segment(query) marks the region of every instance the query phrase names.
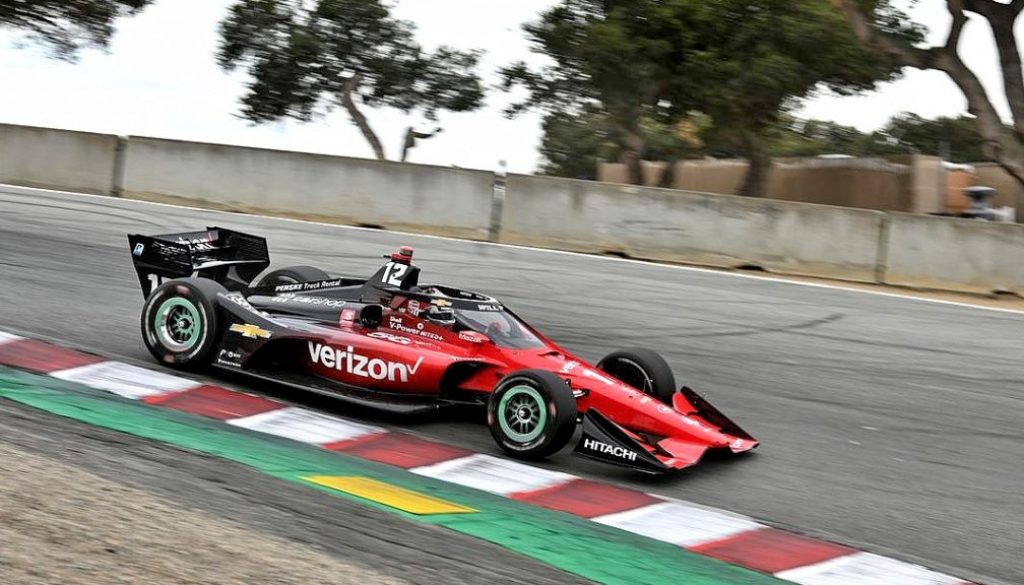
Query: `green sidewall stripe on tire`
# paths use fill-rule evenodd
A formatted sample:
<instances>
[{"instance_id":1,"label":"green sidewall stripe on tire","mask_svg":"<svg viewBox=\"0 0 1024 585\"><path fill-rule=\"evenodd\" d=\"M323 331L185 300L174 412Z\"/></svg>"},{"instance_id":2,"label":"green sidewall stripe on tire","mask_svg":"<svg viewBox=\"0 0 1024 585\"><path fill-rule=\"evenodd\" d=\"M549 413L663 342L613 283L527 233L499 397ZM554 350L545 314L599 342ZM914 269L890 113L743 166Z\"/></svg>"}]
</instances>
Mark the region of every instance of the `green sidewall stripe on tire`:
<instances>
[{"instance_id":1,"label":"green sidewall stripe on tire","mask_svg":"<svg viewBox=\"0 0 1024 585\"><path fill-rule=\"evenodd\" d=\"M497 413L498 422L502 431L510 439L518 443L528 443L542 436L545 430L548 416L546 403L539 391L532 387L524 384L519 384L506 391L499 402ZM513 428L509 420L510 416L516 419L517 411L529 409L530 418L523 421L522 426L518 430Z\"/></svg>"},{"instance_id":2,"label":"green sidewall stripe on tire","mask_svg":"<svg viewBox=\"0 0 1024 585\"><path fill-rule=\"evenodd\" d=\"M202 323L199 309L190 301L181 297L174 297L163 301L155 312L152 327L157 339L166 349L177 352L187 351L195 346L202 337Z\"/></svg>"}]
</instances>

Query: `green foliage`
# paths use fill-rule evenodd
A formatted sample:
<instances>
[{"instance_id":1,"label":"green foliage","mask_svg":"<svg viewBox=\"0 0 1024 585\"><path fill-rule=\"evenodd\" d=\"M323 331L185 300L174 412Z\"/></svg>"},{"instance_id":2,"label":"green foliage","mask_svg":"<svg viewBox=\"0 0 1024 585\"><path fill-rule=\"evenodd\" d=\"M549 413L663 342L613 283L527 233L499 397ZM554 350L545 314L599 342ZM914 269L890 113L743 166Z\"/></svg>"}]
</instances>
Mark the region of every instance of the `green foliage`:
<instances>
[{"instance_id":1,"label":"green foliage","mask_svg":"<svg viewBox=\"0 0 1024 585\"><path fill-rule=\"evenodd\" d=\"M84 47L105 47L114 31L114 23L118 18L136 13L153 1L147 0L0 0L0 27L9 27L28 32L33 39L50 45L58 57L71 60L77 51Z\"/></svg>"},{"instance_id":2,"label":"green foliage","mask_svg":"<svg viewBox=\"0 0 1024 585\"><path fill-rule=\"evenodd\" d=\"M423 50L413 37L413 24L392 18L384 3L379 0L241 0L232 6L222 25L218 61L227 70L245 66L252 77L243 100L242 116L254 122L266 122L288 117L308 121L322 106L329 109L347 90L346 82L357 81L353 90L368 106L391 106L406 112L419 110L432 120L442 110L459 112L477 109L482 103L484 91L475 70L480 54L443 47L432 53Z\"/></svg>"},{"instance_id":3,"label":"green foliage","mask_svg":"<svg viewBox=\"0 0 1024 585\"><path fill-rule=\"evenodd\" d=\"M719 0L707 2L699 0L674 0L675 11L685 28L699 31L696 42L687 48L686 57L674 68L672 102L679 96L692 100L693 84L687 78L700 79L700 108L712 116L719 128L755 132L773 124L794 98L802 98L821 84L836 92L846 94L872 88L878 80L891 78L899 71L894 65L862 49L837 10L830 3L819 0Z\"/></svg>"},{"instance_id":4,"label":"green foliage","mask_svg":"<svg viewBox=\"0 0 1024 585\"><path fill-rule=\"evenodd\" d=\"M576 115L561 111L555 111L545 115L542 124L542 140L540 152L544 160L540 169L541 174L582 179L594 179L597 165L600 161L613 160L618 157L618 149L607 132L607 120L601 112L586 111Z\"/></svg>"},{"instance_id":5,"label":"green foliage","mask_svg":"<svg viewBox=\"0 0 1024 585\"><path fill-rule=\"evenodd\" d=\"M525 28L534 50L551 58L552 64L535 70L520 62L501 70L506 90L519 85L527 90L527 97L508 111L513 115L529 108L541 108L562 120L584 114L592 119L599 114L603 125L595 132L609 136L624 151L634 150L650 159L653 135L645 121L657 121L653 128L672 128L696 110L710 117L711 125L702 132L711 144L763 160L763 134L778 125L783 113L797 100L822 85L842 94L873 88L877 81L894 77L900 71L888 58L864 51L840 14L830 2L813 0L565 0Z\"/></svg>"},{"instance_id":6,"label":"green foliage","mask_svg":"<svg viewBox=\"0 0 1024 585\"><path fill-rule=\"evenodd\" d=\"M629 1L565 0L524 27L534 52L545 54L553 63L535 70L522 61L500 70L504 89L525 88L527 97L506 110L511 117L534 107L546 112L542 150L546 162L542 172L576 176L592 176L595 157L628 154L636 165L641 155L652 156L650 143L673 122L665 116L665 104L660 103L673 62L678 56L670 39L674 34L660 2L651 0Z\"/></svg>"},{"instance_id":7,"label":"green foliage","mask_svg":"<svg viewBox=\"0 0 1024 585\"><path fill-rule=\"evenodd\" d=\"M762 132L765 150L773 157L811 157L836 154L864 157L906 154L921 154L943 157L951 162L974 163L989 160L982 150L984 142L977 129L975 119L969 116L943 117L929 120L912 113L903 113L894 117L880 130L868 133L830 121L798 118L784 113L776 123ZM618 159L621 148L612 137L607 119L596 110L576 116L555 112L545 116L541 152L546 160L540 171L544 174L576 178L594 179L597 163ZM693 114L675 127L644 123L645 132L651 139L647 159L666 161L710 156L717 158L739 158L744 154L734 141L718 138L708 118Z\"/></svg>"},{"instance_id":8,"label":"green foliage","mask_svg":"<svg viewBox=\"0 0 1024 585\"><path fill-rule=\"evenodd\" d=\"M598 163L618 159L622 150L620 135L621 130L608 115L596 108L584 108L582 112L573 114L562 111L553 111L545 115L542 125L543 136L540 151L544 160L540 169L541 174L594 180ZM651 117L645 117L640 120L639 129L646 138L646 157L651 160L674 160L701 156L703 145L701 138L703 119L696 115L672 125Z\"/></svg>"},{"instance_id":9,"label":"green foliage","mask_svg":"<svg viewBox=\"0 0 1024 585\"><path fill-rule=\"evenodd\" d=\"M988 159L983 150L984 140L978 130L976 120L970 116L950 117L941 117L930 121L912 113L904 113L892 119L882 133L895 148L905 152L914 152L946 157L949 161L961 163L981 162Z\"/></svg>"},{"instance_id":10,"label":"green foliage","mask_svg":"<svg viewBox=\"0 0 1024 585\"><path fill-rule=\"evenodd\" d=\"M764 133L768 152L774 157L808 157L832 154L839 154L855 156L866 156L898 153L897 149L888 145L886 138L879 133L865 134L853 127L841 125L831 121L807 120L785 115L780 120L778 124Z\"/></svg>"},{"instance_id":11,"label":"green foliage","mask_svg":"<svg viewBox=\"0 0 1024 585\"><path fill-rule=\"evenodd\" d=\"M643 107L656 103L665 79L670 74L666 67L672 60L672 44L666 40L671 31L661 24L660 2L650 0L607 2L592 0L565 0L542 14L540 20L523 26L534 51L549 57L554 63L535 71L522 61L501 69L505 90L520 84L528 90L528 98L508 109L511 116L535 107L552 111L575 112L595 104L614 117L630 116L638 118Z\"/></svg>"},{"instance_id":12,"label":"green foliage","mask_svg":"<svg viewBox=\"0 0 1024 585\"><path fill-rule=\"evenodd\" d=\"M981 162L987 160L982 148L984 142L977 130L975 120L971 116L943 117L929 120L912 113L901 113L890 120L884 128L871 133L863 133L854 128L827 121L799 119L786 115L777 126L766 133L768 149L773 156L816 156L826 154L842 154L861 157L903 154L922 154L941 157L952 162L963 163Z\"/></svg>"}]
</instances>

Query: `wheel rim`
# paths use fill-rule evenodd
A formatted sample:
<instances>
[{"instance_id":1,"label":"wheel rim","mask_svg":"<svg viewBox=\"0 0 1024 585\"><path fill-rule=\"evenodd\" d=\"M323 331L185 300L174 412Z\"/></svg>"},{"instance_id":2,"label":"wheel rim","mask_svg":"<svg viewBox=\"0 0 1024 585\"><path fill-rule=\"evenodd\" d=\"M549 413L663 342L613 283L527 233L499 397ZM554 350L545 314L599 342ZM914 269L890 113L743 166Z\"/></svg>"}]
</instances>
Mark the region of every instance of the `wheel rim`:
<instances>
[{"instance_id":1,"label":"wheel rim","mask_svg":"<svg viewBox=\"0 0 1024 585\"><path fill-rule=\"evenodd\" d=\"M180 297L176 297L164 301L157 310L155 316L154 329L158 339L163 346L172 351L177 352L187 351L196 345L201 337L202 327L199 311L193 303Z\"/></svg>"},{"instance_id":2,"label":"wheel rim","mask_svg":"<svg viewBox=\"0 0 1024 585\"><path fill-rule=\"evenodd\" d=\"M502 431L512 440L519 443L527 443L536 439L543 434L548 416L543 398L537 390L530 386L524 385L517 385L509 389L500 400L498 408L498 420Z\"/></svg>"}]
</instances>

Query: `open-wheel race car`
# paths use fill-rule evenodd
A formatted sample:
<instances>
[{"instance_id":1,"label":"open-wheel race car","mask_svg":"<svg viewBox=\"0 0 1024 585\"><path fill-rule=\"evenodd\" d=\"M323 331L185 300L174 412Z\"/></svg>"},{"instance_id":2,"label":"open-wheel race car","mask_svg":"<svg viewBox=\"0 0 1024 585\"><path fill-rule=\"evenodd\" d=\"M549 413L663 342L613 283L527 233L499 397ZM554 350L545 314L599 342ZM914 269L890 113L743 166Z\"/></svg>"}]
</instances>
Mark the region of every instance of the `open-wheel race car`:
<instances>
[{"instance_id":1,"label":"open-wheel race car","mask_svg":"<svg viewBox=\"0 0 1024 585\"><path fill-rule=\"evenodd\" d=\"M493 297L447 286L419 284L420 269L412 264L413 249L403 248L394 254L369 278L336 277L311 266L293 266L264 273L270 263L265 239L213 226L203 231L153 236L129 235L131 254L145 297L140 324L146 347L161 364L184 369L215 367L387 411L413 413L459 404L485 405L488 426L498 446L516 458L544 458L566 447L582 426L574 451L581 455L654 473L686 468L698 462L709 450L743 454L759 443L690 388L677 389L671 367L655 352L645 349L616 350L592 366L549 340Z\"/></svg>"}]
</instances>

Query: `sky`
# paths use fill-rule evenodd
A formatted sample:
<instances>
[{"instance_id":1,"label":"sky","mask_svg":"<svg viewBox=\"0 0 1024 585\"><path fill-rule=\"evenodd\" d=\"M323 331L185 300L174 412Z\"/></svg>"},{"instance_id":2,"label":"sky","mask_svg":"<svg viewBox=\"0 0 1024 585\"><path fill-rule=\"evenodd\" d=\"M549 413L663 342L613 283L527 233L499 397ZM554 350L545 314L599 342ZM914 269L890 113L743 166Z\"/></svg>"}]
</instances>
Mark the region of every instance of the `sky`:
<instances>
[{"instance_id":1,"label":"sky","mask_svg":"<svg viewBox=\"0 0 1024 585\"><path fill-rule=\"evenodd\" d=\"M135 17L121 21L108 51L86 50L74 64L52 59L47 49L27 42L17 32L0 29L0 122L127 135L150 136L372 158L372 151L343 110L335 110L310 123L287 121L256 126L237 117L239 97L245 93L245 71L226 73L215 64L217 26L233 0L159 0ZM557 0L396 0L392 14L416 23L418 41L429 50L442 44L485 51L480 70L489 85L497 84L497 68L523 58L538 65L544 59L532 53L520 28ZM410 162L494 170L503 159L511 172L529 173L539 166L540 116L532 113L508 120L501 112L514 96L491 90L484 109L462 114L441 113L442 134L420 143L410 156ZM957 87L940 72L908 70L901 80L880 86L877 91L855 97L838 97L824 92L810 96L797 115L837 121L867 131L878 129L893 115L909 110L927 118L966 113L966 102ZM1001 113L1007 112L994 44L986 22L974 17L965 29L960 52L990 90ZM424 118L388 109L364 110L391 158L398 158L406 127L433 128ZM931 41L943 43L950 20L943 0L922 0L910 9L914 18L931 29ZM1024 19L1016 32L1024 40Z\"/></svg>"}]
</instances>

